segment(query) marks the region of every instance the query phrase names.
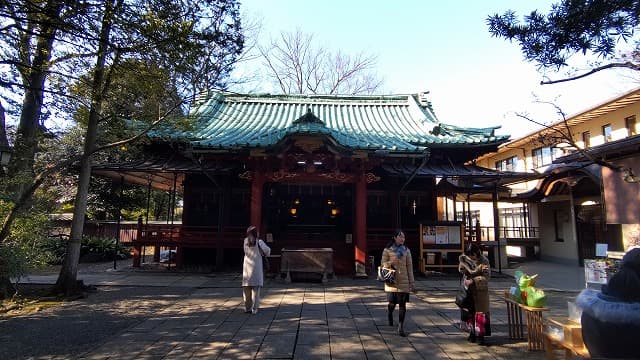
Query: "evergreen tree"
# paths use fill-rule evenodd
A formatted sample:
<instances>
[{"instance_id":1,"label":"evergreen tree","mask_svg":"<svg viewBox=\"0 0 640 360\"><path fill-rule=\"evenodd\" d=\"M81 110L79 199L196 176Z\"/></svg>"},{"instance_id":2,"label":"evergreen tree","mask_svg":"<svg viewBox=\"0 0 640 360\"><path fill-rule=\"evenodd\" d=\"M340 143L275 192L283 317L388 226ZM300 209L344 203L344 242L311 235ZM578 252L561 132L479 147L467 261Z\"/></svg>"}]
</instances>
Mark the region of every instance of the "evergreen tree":
<instances>
[{"instance_id":1,"label":"evergreen tree","mask_svg":"<svg viewBox=\"0 0 640 360\"><path fill-rule=\"evenodd\" d=\"M534 10L521 21L514 11L508 10L501 15L495 14L487 18L490 33L495 36L519 43L525 59L537 63L540 68L550 68L559 69L568 65L567 61L574 54L596 55L602 62L589 70L560 80L542 81L547 84L578 79L606 69L617 68L626 68L640 71L640 48L634 36L640 21L640 2L631 0L564 0L553 5L549 13L544 14ZM635 42L635 51L618 53L621 42Z\"/></svg>"}]
</instances>

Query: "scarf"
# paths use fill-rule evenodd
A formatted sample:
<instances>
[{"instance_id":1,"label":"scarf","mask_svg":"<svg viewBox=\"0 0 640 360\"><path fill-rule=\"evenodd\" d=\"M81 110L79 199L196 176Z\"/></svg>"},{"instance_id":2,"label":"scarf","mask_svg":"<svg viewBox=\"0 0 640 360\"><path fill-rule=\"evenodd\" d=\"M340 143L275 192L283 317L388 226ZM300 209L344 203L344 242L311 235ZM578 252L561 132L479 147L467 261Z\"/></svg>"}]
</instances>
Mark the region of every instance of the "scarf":
<instances>
[{"instance_id":1,"label":"scarf","mask_svg":"<svg viewBox=\"0 0 640 360\"><path fill-rule=\"evenodd\" d=\"M471 276L478 271L477 270L476 262L468 256L463 254L459 256L459 264L458 266L459 272L463 273L468 276Z\"/></svg>"},{"instance_id":2,"label":"scarf","mask_svg":"<svg viewBox=\"0 0 640 360\"><path fill-rule=\"evenodd\" d=\"M405 255L407 251L407 247L404 245L398 245L394 243L391 247L391 249L396 255L399 258Z\"/></svg>"}]
</instances>

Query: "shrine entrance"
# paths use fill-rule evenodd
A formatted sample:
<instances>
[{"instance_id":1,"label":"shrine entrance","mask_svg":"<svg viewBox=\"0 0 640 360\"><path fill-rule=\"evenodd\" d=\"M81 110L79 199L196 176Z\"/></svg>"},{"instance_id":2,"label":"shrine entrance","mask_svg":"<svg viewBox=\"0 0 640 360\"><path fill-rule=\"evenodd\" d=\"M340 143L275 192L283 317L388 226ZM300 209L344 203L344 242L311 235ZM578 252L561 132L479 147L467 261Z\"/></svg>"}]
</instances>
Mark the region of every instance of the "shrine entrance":
<instances>
[{"instance_id":1,"label":"shrine entrance","mask_svg":"<svg viewBox=\"0 0 640 360\"><path fill-rule=\"evenodd\" d=\"M332 248L334 252L336 272L341 273L352 271L353 245L353 184L289 183L266 183L263 204L263 223L265 236L271 243L275 249L310 248Z\"/></svg>"}]
</instances>

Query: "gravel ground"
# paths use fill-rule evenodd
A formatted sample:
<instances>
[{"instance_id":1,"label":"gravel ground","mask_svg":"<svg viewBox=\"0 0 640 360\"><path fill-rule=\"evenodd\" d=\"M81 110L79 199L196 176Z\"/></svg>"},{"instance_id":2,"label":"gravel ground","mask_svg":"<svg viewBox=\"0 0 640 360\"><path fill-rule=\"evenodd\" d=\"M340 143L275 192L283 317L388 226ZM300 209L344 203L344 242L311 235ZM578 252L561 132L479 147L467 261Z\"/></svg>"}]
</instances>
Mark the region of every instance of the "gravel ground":
<instances>
[{"instance_id":1,"label":"gravel ground","mask_svg":"<svg viewBox=\"0 0 640 360\"><path fill-rule=\"evenodd\" d=\"M165 308L191 292L193 288L142 287L99 287L85 298L63 303L59 306L43 307L41 311L34 313L19 315L0 314L0 359L72 359L100 345L113 335L127 328L138 324L161 309ZM81 273L103 272L113 268L113 262L103 263L80 264L79 269ZM131 259L117 262L118 269L124 269L131 265ZM57 273L60 267L51 267L44 272L48 273Z\"/></svg>"},{"instance_id":2,"label":"gravel ground","mask_svg":"<svg viewBox=\"0 0 640 360\"><path fill-rule=\"evenodd\" d=\"M157 311L168 306L192 290L188 288L144 287L100 287L86 298L66 303L58 307L47 308L34 314L0 317L0 359L43 359L58 358L71 359L96 347L118 332L139 323Z\"/></svg>"}]
</instances>

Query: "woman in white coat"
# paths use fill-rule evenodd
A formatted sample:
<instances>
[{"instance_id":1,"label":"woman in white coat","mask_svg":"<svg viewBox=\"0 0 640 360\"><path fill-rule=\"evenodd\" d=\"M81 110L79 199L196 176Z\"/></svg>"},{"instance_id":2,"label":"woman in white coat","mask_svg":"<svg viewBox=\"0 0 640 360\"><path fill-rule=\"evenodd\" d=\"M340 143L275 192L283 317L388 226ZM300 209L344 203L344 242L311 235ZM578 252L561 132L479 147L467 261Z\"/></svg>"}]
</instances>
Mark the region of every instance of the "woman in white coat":
<instances>
[{"instance_id":1,"label":"woman in white coat","mask_svg":"<svg viewBox=\"0 0 640 360\"><path fill-rule=\"evenodd\" d=\"M243 297L245 309L245 313L250 313L257 314L259 309L261 288L264 284L263 261L262 256L269 256L271 250L262 239L258 239L257 227L251 225L247 230L247 236L244 240L244 250L243 273L242 283L243 291Z\"/></svg>"}]
</instances>

